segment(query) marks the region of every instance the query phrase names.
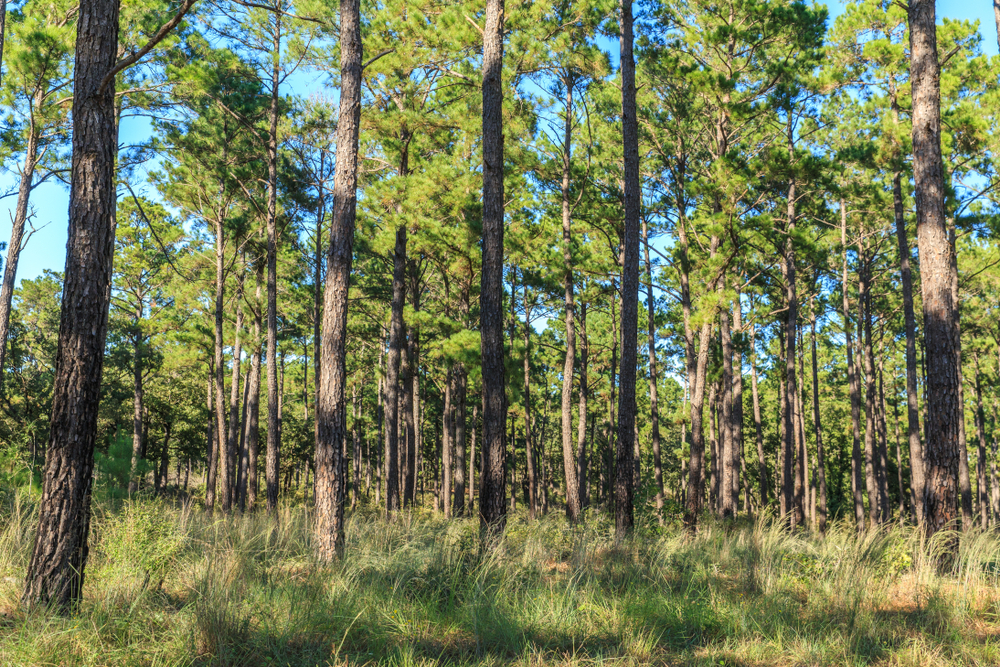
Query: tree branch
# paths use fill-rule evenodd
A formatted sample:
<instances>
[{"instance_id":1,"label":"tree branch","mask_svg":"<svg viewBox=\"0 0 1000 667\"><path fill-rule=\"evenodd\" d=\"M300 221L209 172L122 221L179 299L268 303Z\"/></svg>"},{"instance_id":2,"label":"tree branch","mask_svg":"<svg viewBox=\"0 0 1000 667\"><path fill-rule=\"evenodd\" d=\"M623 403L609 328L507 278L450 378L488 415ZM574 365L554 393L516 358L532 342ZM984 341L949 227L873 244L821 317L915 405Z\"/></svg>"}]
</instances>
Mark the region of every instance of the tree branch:
<instances>
[{"instance_id":1,"label":"tree branch","mask_svg":"<svg viewBox=\"0 0 1000 667\"><path fill-rule=\"evenodd\" d=\"M164 24L160 28L147 43L144 47L130 56L119 61L105 76L102 80L97 93L102 94L118 73L134 64L147 54L178 25L196 0L185 0L172 19Z\"/></svg>"}]
</instances>

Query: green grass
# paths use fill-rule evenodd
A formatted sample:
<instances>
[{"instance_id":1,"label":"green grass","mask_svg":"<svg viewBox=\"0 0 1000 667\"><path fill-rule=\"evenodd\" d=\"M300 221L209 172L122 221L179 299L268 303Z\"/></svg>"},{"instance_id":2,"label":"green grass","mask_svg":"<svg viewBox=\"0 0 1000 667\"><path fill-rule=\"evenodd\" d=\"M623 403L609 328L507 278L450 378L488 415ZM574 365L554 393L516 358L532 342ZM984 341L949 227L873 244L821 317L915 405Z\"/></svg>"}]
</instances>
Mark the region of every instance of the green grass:
<instances>
[{"instance_id":1,"label":"green grass","mask_svg":"<svg viewBox=\"0 0 1000 667\"><path fill-rule=\"evenodd\" d=\"M150 500L96 506L84 602L73 617L19 611L18 601L34 528L34 503L26 495L12 494L0 510L0 665L98 665L131 666L201 665L292 666L317 665L745 665L1000 665L1000 534L970 532L961 536L959 556L942 569L938 543L927 543L910 527L898 527L859 536L846 524L835 525L825 538L785 532L774 522L706 526L696 539L688 539L677 529L641 528L625 547L613 548L608 521L595 514L572 530L556 515L529 524L522 515L513 516L501 551L485 559L477 555L478 524L468 519L446 522L427 514L405 514L389 525L376 512L360 511L349 519L346 559L330 567L313 561L309 514L304 508L284 508L275 521L263 515L223 518Z\"/></svg>"}]
</instances>

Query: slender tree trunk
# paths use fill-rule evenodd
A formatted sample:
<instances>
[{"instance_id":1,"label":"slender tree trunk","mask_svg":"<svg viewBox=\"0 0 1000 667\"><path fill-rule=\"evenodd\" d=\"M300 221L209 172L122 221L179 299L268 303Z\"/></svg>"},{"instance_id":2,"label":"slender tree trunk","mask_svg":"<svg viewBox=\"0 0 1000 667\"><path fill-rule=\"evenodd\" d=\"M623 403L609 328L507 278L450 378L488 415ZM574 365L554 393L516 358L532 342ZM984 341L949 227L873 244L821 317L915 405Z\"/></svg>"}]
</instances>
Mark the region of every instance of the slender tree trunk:
<instances>
[{"instance_id":1,"label":"slender tree trunk","mask_svg":"<svg viewBox=\"0 0 1000 667\"><path fill-rule=\"evenodd\" d=\"M259 432L260 386L263 342L261 336L263 325L261 302L262 274L258 271L256 278L256 295L254 311L253 338L255 342L248 379L248 397L245 424L246 455L247 459L245 508L248 512L256 509L258 492L258 464L260 444ZM241 498L241 509L245 506Z\"/></svg>"},{"instance_id":2,"label":"slender tree trunk","mask_svg":"<svg viewBox=\"0 0 1000 667\"><path fill-rule=\"evenodd\" d=\"M732 481L732 492L734 512L738 512L738 502L741 483L741 474L747 489L746 467L744 462L743 421L743 363L742 344L734 344L732 396L732 425L731 429L733 445L730 464L733 470ZM733 308L733 327L737 334L742 337L743 329L741 293L737 286ZM746 498L746 511L750 511L748 491Z\"/></svg>"},{"instance_id":3,"label":"slender tree trunk","mask_svg":"<svg viewBox=\"0 0 1000 667\"><path fill-rule=\"evenodd\" d=\"M894 175L893 184L894 212L900 261L906 342L906 380L908 440L910 456L911 478L915 512L918 525L923 519L924 473L924 459L920 433L919 413L917 387L916 328L913 300L913 289L910 265L910 252L905 221L901 181L901 174L898 170Z\"/></svg>"},{"instance_id":4,"label":"slender tree trunk","mask_svg":"<svg viewBox=\"0 0 1000 667\"><path fill-rule=\"evenodd\" d=\"M849 284L848 275L847 214L845 202L842 198L840 202L841 222L841 238L843 255L842 288L842 313L844 321L845 347L847 360L849 387L851 402L852 436L852 471L851 475L855 520L858 530L864 530L864 509L862 493L863 485L863 474L861 460L860 435L860 407L859 382L852 347L852 328L850 322Z\"/></svg>"},{"instance_id":5,"label":"slender tree trunk","mask_svg":"<svg viewBox=\"0 0 1000 667\"><path fill-rule=\"evenodd\" d=\"M6 342L8 337L12 302L20 253L24 244L24 232L28 217L28 210L38 152L39 132L32 113L29 120L28 139L25 149L25 157L22 165L17 199L10 240L8 245L2 285L0 289L0 383L2 381L6 358ZM0 0L0 65L2 65L3 36L6 0ZM35 96L34 109L40 109L44 90L40 86Z\"/></svg>"},{"instance_id":6,"label":"slender tree trunk","mask_svg":"<svg viewBox=\"0 0 1000 667\"><path fill-rule=\"evenodd\" d=\"M48 442L38 525L22 598L26 607L53 605L65 610L80 601L88 552L92 474L102 373L107 330L115 230L115 170L117 146L117 124L114 81L102 88L100 83L115 64L118 45L118 0L81 0L78 12L75 60L71 182L68 240Z\"/></svg>"},{"instance_id":7,"label":"slender tree trunk","mask_svg":"<svg viewBox=\"0 0 1000 667\"><path fill-rule=\"evenodd\" d=\"M522 281L524 317L523 340L524 353L523 360L523 383L525 422L525 437L526 465L528 489L528 508L529 520L535 520L538 507L537 487L532 418L530 371L530 343L531 307L529 302L527 281ZM472 478L470 474L470 489ZM473 428L473 437L476 432Z\"/></svg>"},{"instance_id":8,"label":"slender tree trunk","mask_svg":"<svg viewBox=\"0 0 1000 667\"><path fill-rule=\"evenodd\" d=\"M880 520L884 523L890 521L892 517L892 511L888 483L888 458L886 413L884 393L884 356L880 355L878 365L878 383L877 424L879 436L878 442L879 476Z\"/></svg>"},{"instance_id":9,"label":"slender tree trunk","mask_svg":"<svg viewBox=\"0 0 1000 667\"><path fill-rule=\"evenodd\" d=\"M445 518L450 518L452 514L452 482L453 478L452 461L452 455L454 447L454 408L453 404L454 386L454 366L447 370L442 418L442 483L441 487L442 509Z\"/></svg>"},{"instance_id":10,"label":"slender tree trunk","mask_svg":"<svg viewBox=\"0 0 1000 667\"><path fill-rule=\"evenodd\" d=\"M719 514L723 519L733 518L736 513L738 499L733 493L735 471L731 465L734 459L733 420L732 386L733 382L733 345L729 311L724 304L719 311L722 370L720 393L719 436L719 460L713 462L713 469L718 467L721 486L719 493Z\"/></svg>"},{"instance_id":11,"label":"slender tree trunk","mask_svg":"<svg viewBox=\"0 0 1000 667\"><path fill-rule=\"evenodd\" d=\"M416 474L416 455L418 422L416 418L417 397L416 380L418 357L418 327L408 322L406 332L406 348L402 373L403 411L406 433L403 467L405 471L403 486L403 504L408 507L413 506ZM409 286L411 305L415 311L418 304L419 280L416 264L412 260L408 262Z\"/></svg>"},{"instance_id":12,"label":"slender tree trunk","mask_svg":"<svg viewBox=\"0 0 1000 667\"><path fill-rule=\"evenodd\" d=\"M589 391L588 382L589 343L586 325L587 303L582 303L580 310L579 327L580 341L579 387L578 396L578 417L576 450L579 505L581 511L589 505L588 461L586 441L587 437L587 408Z\"/></svg>"},{"instance_id":13,"label":"slender tree trunk","mask_svg":"<svg viewBox=\"0 0 1000 667\"><path fill-rule=\"evenodd\" d=\"M795 232L796 206L796 184L794 178L789 179L787 201L787 239L785 243L784 261L782 267L786 297L785 344L785 387L787 408L784 413L783 469L782 486L782 494L784 501L783 513L794 510L794 481L793 472L796 448L795 435L795 407L797 388L795 368L796 350L797 315L798 305L796 289L796 272L793 237ZM788 517L794 528L796 516ZM789 143L791 143L791 126L789 126Z\"/></svg>"},{"instance_id":14,"label":"slender tree trunk","mask_svg":"<svg viewBox=\"0 0 1000 667\"><path fill-rule=\"evenodd\" d=\"M711 509L717 511L719 507L720 469L720 451L717 427L719 423L718 415L719 409L718 382L713 382L709 391L709 449L710 457L709 480L709 499Z\"/></svg>"},{"instance_id":15,"label":"slender tree trunk","mask_svg":"<svg viewBox=\"0 0 1000 667\"><path fill-rule=\"evenodd\" d=\"M136 493L139 487L138 470L139 463L145 449L143 438L142 418L144 406L143 402L144 398L142 357L142 346L143 338L141 327L144 314L141 299L139 303L135 317L135 329L133 333L133 447L128 491L130 495Z\"/></svg>"},{"instance_id":16,"label":"slender tree trunk","mask_svg":"<svg viewBox=\"0 0 1000 667\"><path fill-rule=\"evenodd\" d=\"M816 445L816 483L817 491L816 512L817 516L816 525L820 532L825 532L827 523L827 492L825 466L825 458L819 402L819 385L817 349L815 297L810 302L811 351L813 390L812 402L813 422Z\"/></svg>"},{"instance_id":17,"label":"slender tree trunk","mask_svg":"<svg viewBox=\"0 0 1000 667\"><path fill-rule=\"evenodd\" d=\"M977 452L977 509L980 515L981 526L984 530L989 527L990 511L987 489L986 464L986 447L985 416L983 408L981 383L978 353L974 353L973 356L975 373L974 382L976 405L976 414L975 412L978 445Z\"/></svg>"},{"instance_id":18,"label":"slender tree trunk","mask_svg":"<svg viewBox=\"0 0 1000 667\"><path fill-rule=\"evenodd\" d=\"M644 216L642 222L642 229L644 245L644 255L647 278L647 345L649 360L649 383L651 418L651 440L653 455L654 477L657 491L656 500L657 514L659 521L663 522L664 487L663 483L658 405L658 375L655 342L656 335L655 316L655 302L653 294L653 277L649 249L649 240L648 227Z\"/></svg>"},{"instance_id":19,"label":"slender tree trunk","mask_svg":"<svg viewBox=\"0 0 1000 667\"><path fill-rule=\"evenodd\" d=\"M334 211L332 216L323 309L322 344L321 350L323 371L320 377L316 455L316 526L319 558L329 562L342 553L344 537L344 504L347 483L342 444L347 434L346 401L346 354L348 291L352 262L357 196L357 168L360 119L363 51L359 0L340 0L340 29L341 75L340 112L337 127L336 173L334 191Z\"/></svg>"},{"instance_id":20,"label":"slender tree trunk","mask_svg":"<svg viewBox=\"0 0 1000 667\"><path fill-rule=\"evenodd\" d=\"M467 402L467 372L464 364L459 363L455 371L455 396L454 415L455 437L455 457L453 469L454 479L454 515L461 517L465 512L465 504L466 482L465 478Z\"/></svg>"},{"instance_id":21,"label":"slender tree trunk","mask_svg":"<svg viewBox=\"0 0 1000 667\"><path fill-rule=\"evenodd\" d=\"M214 498L217 458L216 453L215 428L214 424L215 418L215 413L213 409L214 371L214 358L209 358L209 377L207 383L206 406L207 406L208 422L206 432L206 469L205 473L206 489L206 509L208 509L208 492L212 489Z\"/></svg>"},{"instance_id":22,"label":"slender tree trunk","mask_svg":"<svg viewBox=\"0 0 1000 667\"><path fill-rule=\"evenodd\" d=\"M223 485L222 492L222 507L225 512L231 511L232 503L238 503L236 488L237 477L236 464L238 460L238 442L240 430L239 403L239 393L241 374L241 359L242 353L240 333L243 326L243 312L242 308L243 292L243 280L241 276L237 282L237 287L235 296L236 308L235 338L233 345L233 358L232 363L229 414L229 423L225 462L229 486Z\"/></svg>"},{"instance_id":23,"label":"slender tree trunk","mask_svg":"<svg viewBox=\"0 0 1000 667\"><path fill-rule=\"evenodd\" d=\"M505 387L503 320L503 273L504 201L503 169L504 163L502 107L503 94L502 77L504 0L487 0L483 39L483 230L480 311L481 351L483 386L483 465L480 498L481 537L487 550L491 550L506 527L506 460L507 454L505 426L507 410Z\"/></svg>"},{"instance_id":24,"label":"slender tree trunk","mask_svg":"<svg viewBox=\"0 0 1000 667\"><path fill-rule=\"evenodd\" d=\"M866 491L868 498L868 521L873 526L880 523L879 507L878 468L875 439L876 434L875 413L875 403L876 397L874 359L871 333L871 302L869 280L869 261L863 240L859 239L858 247L860 260L858 272L859 286L859 327L858 336L863 345L865 416L864 446ZM866 233L862 228L861 237Z\"/></svg>"},{"instance_id":25,"label":"slender tree trunk","mask_svg":"<svg viewBox=\"0 0 1000 667\"><path fill-rule=\"evenodd\" d=\"M752 325L750 336L750 346L751 388L754 417L755 431L758 461L758 480L760 488L760 506L764 509L768 504L768 474L764 446L761 412L758 388L758 379L756 365L755 340L756 334L756 325Z\"/></svg>"},{"instance_id":26,"label":"slender tree trunk","mask_svg":"<svg viewBox=\"0 0 1000 667\"><path fill-rule=\"evenodd\" d=\"M962 411L958 365L957 306L953 289L952 264L944 217L944 172L941 152L939 62L937 48L934 0L911 0L908 6L910 49L910 76L913 102L912 131L918 246L921 268L921 280L927 371L925 379L927 389L926 448L925 528L930 534L943 529L955 518L957 502L956 480L960 455L958 437Z\"/></svg>"}]
</instances>

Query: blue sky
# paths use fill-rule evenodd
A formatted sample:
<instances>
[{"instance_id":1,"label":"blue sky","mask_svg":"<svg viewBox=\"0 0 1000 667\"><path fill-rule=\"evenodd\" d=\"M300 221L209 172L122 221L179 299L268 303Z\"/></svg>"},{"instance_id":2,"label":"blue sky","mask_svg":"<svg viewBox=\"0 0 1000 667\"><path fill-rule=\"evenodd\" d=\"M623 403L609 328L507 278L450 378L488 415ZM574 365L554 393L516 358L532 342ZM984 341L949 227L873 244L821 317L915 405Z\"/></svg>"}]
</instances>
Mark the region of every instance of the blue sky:
<instances>
[{"instance_id":1,"label":"blue sky","mask_svg":"<svg viewBox=\"0 0 1000 667\"><path fill-rule=\"evenodd\" d=\"M45 269L63 271L67 233L68 189L59 183L47 183L37 188L32 197L33 223L36 228L45 226L33 236L20 258L18 280L38 277ZM968 20L979 20L984 50L991 55L997 55L997 37L991 3L986 0L939 0L937 4L938 17ZM149 128L148 121L143 118L123 120L120 132L120 140L122 144L136 143L148 136ZM9 239L15 199L12 195L0 201L0 239L5 240ZM0 192L8 192L15 186L14 175L7 173L0 176ZM841 13L846 3L841 0L833 0L827 3L831 14L831 20ZM311 77L301 76L298 81L308 82Z\"/></svg>"}]
</instances>

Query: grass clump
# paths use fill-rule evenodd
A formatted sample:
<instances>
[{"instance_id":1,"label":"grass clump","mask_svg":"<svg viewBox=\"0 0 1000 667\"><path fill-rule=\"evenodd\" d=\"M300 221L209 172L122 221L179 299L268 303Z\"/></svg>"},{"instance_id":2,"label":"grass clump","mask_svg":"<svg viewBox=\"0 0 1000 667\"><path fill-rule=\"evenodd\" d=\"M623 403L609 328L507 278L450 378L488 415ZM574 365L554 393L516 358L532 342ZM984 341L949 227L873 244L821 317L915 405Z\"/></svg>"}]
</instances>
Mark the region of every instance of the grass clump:
<instances>
[{"instance_id":1,"label":"grass clump","mask_svg":"<svg viewBox=\"0 0 1000 667\"><path fill-rule=\"evenodd\" d=\"M825 536L786 532L775 520L733 525L708 524L692 539L677 530L642 527L626 546L614 547L611 524L597 514L575 528L553 515L531 523L522 515L513 516L502 548L485 558L477 552L477 523L467 519L447 521L417 510L386 524L378 511L362 509L349 518L346 559L327 567L314 561L310 514L306 508L283 508L275 518L260 514L220 517L150 499L100 504L96 507L85 599L73 617L21 612L17 604L33 536L35 506L28 496L13 494L0 511L0 665L220 665L649 665L1000 665L999 537L993 532L964 533L950 568L941 571L937 542L927 542L915 529L899 526L858 535L849 525L835 524Z\"/></svg>"}]
</instances>

